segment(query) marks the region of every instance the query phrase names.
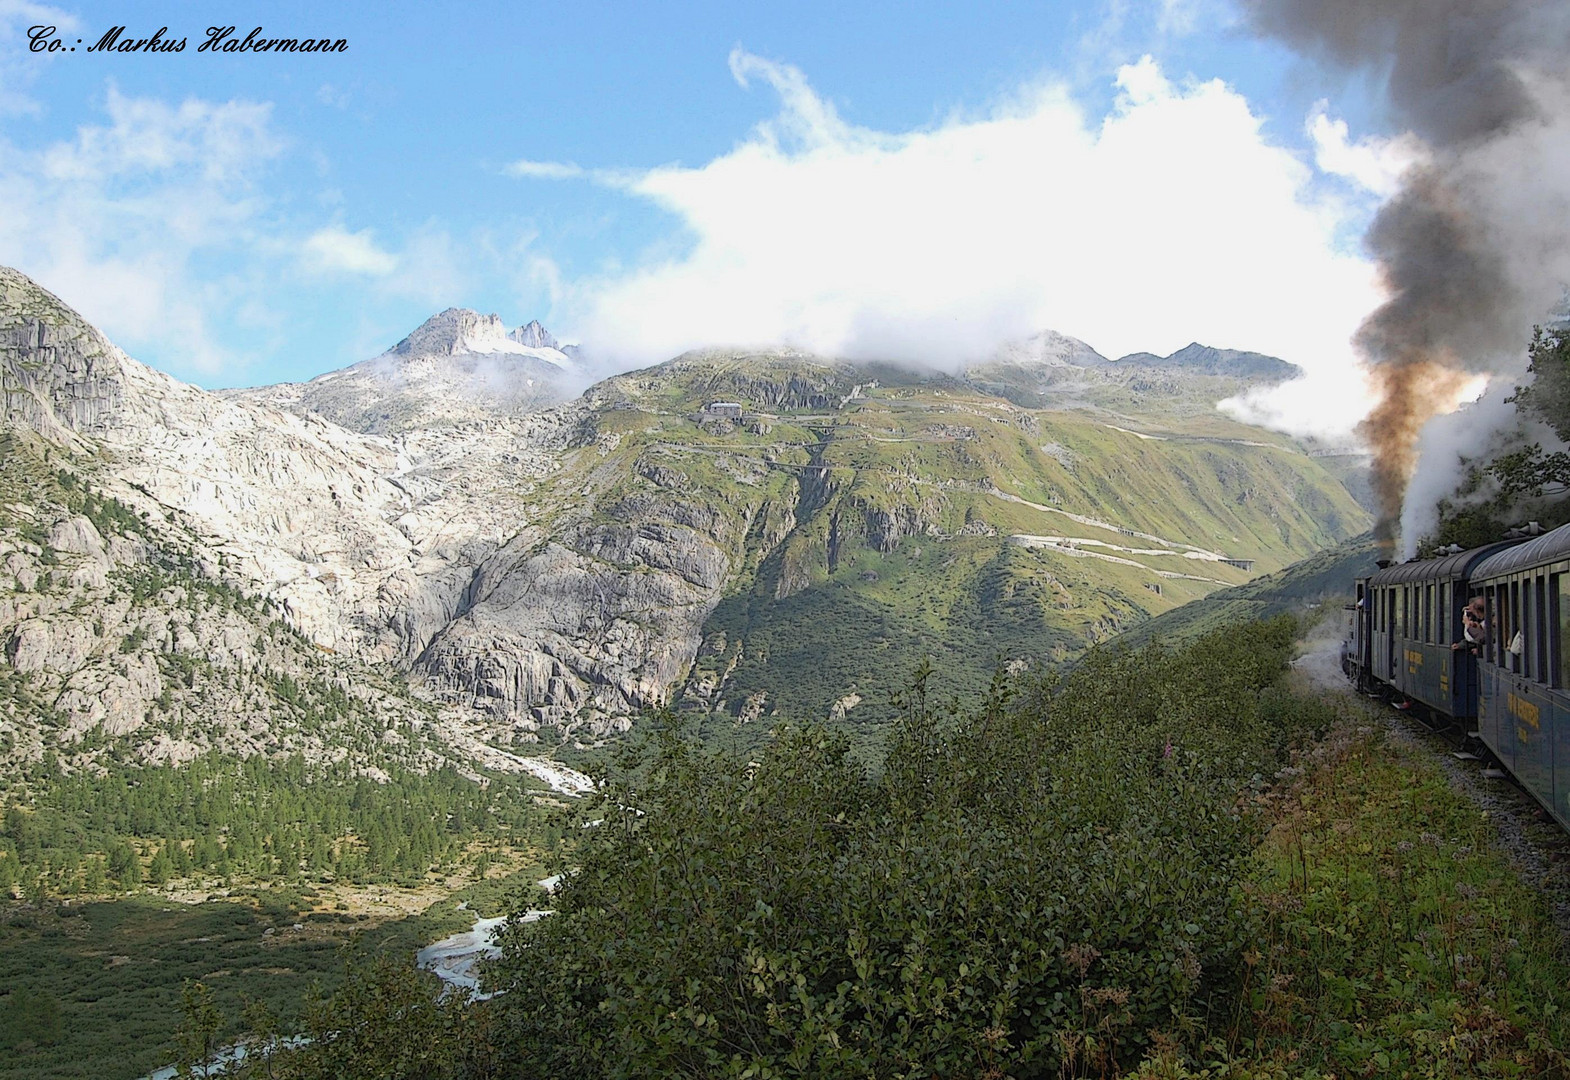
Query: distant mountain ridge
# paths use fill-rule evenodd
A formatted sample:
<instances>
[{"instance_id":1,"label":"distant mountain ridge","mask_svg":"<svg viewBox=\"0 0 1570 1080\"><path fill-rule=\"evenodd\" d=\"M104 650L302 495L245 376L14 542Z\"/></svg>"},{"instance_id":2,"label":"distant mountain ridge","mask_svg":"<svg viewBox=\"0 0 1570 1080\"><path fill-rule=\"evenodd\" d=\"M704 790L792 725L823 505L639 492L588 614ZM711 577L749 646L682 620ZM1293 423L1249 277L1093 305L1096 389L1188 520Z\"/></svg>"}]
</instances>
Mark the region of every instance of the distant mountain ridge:
<instances>
[{"instance_id":1,"label":"distant mountain ridge","mask_svg":"<svg viewBox=\"0 0 1570 1080\"><path fill-rule=\"evenodd\" d=\"M1306 373L1298 366L1265 354L1206 346L1195 342L1164 357L1147 352L1132 353L1118 359L1115 364L1179 371L1196 374L1228 376L1274 382L1279 382L1303 377Z\"/></svg>"},{"instance_id":2,"label":"distant mountain ridge","mask_svg":"<svg viewBox=\"0 0 1570 1080\"><path fill-rule=\"evenodd\" d=\"M1047 330L1020 341L1007 343L1000 347L992 362L1055 367L1096 367L1108 364L1108 359L1082 340L1051 330Z\"/></svg>"},{"instance_id":3,"label":"distant mountain ridge","mask_svg":"<svg viewBox=\"0 0 1570 1080\"><path fill-rule=\"evenodd\" d=\"M1049 329L1020 341L1005 343L983 366L1008 366L1059 368L1144 368L1183 372L1194 375L1217 376L1275 382L1303 377L1305 372L1298 366L1268 355L1249 351L1213 347L1194 342L1165 356L1141 351L1110 360L1084 341Z\"/></svg>"},{"instance_id":4,"label":"distant mountain ridge","mask_svg":"<svg viewBox=\"0 0 1570 1080\"><path fill-rule=\"evenodd\" d=\"M1255 387L1288 381L1304 374L1297 366L1263 354L1191 344L1165 357L1146 352L1129 354L1113 362L1081 340L1049 330L1023 340L1005 344L984 361L967 366L961 374L970 384L1027 408L1099 408L1121 414L1151 401L1165 401L1167 409L1193 416L1214 412L1215 403Z\"/></svg>"}]
</instances>

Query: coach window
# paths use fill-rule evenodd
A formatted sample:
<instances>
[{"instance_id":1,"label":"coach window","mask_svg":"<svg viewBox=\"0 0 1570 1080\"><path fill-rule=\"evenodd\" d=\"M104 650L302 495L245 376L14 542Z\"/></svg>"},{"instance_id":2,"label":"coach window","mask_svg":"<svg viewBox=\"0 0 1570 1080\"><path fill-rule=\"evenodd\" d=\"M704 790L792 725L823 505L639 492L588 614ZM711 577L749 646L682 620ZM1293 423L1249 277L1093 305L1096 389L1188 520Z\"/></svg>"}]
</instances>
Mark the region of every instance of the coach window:
<instances>
[{"instance_id":1,"label":"coach window","mask_svg":"<svg viewBox=\"0 0 1570 1080\"><path fill-rule=\"evenodd\" d=\"M1531 631L1534 615L1531 604L1531 580L1528 578L1517 583L1515 597L1518 603L1516 620L1517 626L1516 632L1512 637L1512 644L1517 646L1514 657L1516 672L1531 677L1530 663L1532 651Z\"/></svg>"},{"instance_id":2,"label":"coach window","mask_svg":"<svg viewBox=\"0 0 1570 1080\"><path fill-rule=\"evenodd\" d=\"M1498 644L1500 636L1500 625L1503 615L1501 608L1505 598L1505 592L1490 584L1485 590L1486 615L1485 620L1485 645L1483 653L1487 660L1494 665L1500 665L1500 649Z\"/></svg>"},{"instance_id":3,"label":"coach window","mask_svg":"<svg viewBox=\"0 0 1570 1080\"><path fill-rule=\"evenodd\" d=\"M1510 596L1510 618L1503 623L1509 628L1504 643L1508 659L1506 665L1513 673L1520 673L1522 669L1522 658L1525 650L1519 637L1522 631L1521 606L1521 590L1519 581L1512 581L1509 586Z\"/></svg>"},{"instance_id":4,"label":"coach window","mask_svg":"<svg viewBox=\"0 0 1570 1080\"><path fill-rule=\"evenodd\" d=\"M1570 574L1560 574L1553 578L1558 587L1552 590L1556 607L1557 647L1553 654L1557 665L1554 685L1564 687L1570 675Z\"/></svg>"},{"instance_id":5,"label":"coach window","mask_svg":"<svg viewBox=\"0 0 1570 1080\"><path fill-rule=\"evenodd\" d=\"M1452 593L1452 586L1448 583L1442 583L1439 588L1438 637L1438 644L1450 644L1453 618L1451 597Z\"/></svg>"},{"instance_id":6,"label":"coach window","mask_svg":"<svg viewBox=\"0 0 1570 1080\"><path fill-rule=\"evenodd\" d=\"M1425 613L1424 638L1425 642L1432 644L1437 641L1437 635L1435 629L1436 618L1435 613L1435 588L1434 584L1425 585L1424 596Z\"/></svg>"},{"instance_id":7,"label":"coach window","mask_svg":"<svg viewBox=\"0 0 1570 1080\"><path fill-rule=\"evenodd\" d=\"M1533 602L1530 638L1532 645L1532 678L1546 684L1551 682L1548 660L1548 648L1550 637L1546 598L1545 579L1540 574L1532 579Z\"/></svg>"},{"instance_id":8,"label":"coach window","mask_svg":"<svg viewBox=\"0 0 1570 1080\"><path fill-rule=\"evenodd\" d=\"M1529 677L1536 679L1539 675L1540 669L1536 662L1537 641L1539 636L1537 628L1540 604L1534 592L1534 579L1529 577L1522 580L1522 598L1521 617L1522 635L1520 662L1520 671Z\"/></svg>"}]
</instances>

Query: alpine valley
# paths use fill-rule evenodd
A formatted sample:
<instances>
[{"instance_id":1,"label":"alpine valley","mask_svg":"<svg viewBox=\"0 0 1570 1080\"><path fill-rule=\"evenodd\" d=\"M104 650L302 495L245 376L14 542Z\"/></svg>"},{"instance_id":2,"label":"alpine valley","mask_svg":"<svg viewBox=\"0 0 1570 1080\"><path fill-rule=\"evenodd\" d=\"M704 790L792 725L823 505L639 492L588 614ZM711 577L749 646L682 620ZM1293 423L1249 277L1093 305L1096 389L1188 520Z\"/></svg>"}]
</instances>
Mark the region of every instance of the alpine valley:
<instances>
[{"instance_id":1,"label":"alpine valley","mask_svg":"<svg viewBox=\"0 0 1570 1080\"><path fill-rule=\"evenodd\" d=\"M1044 670L1151 616L1281 567L1366 530L1361 462L1229 419L1216 402L1298 372L1275 358L1192 345L1166 358L1143 353L1110 362L1083 343L1048 331L954 375L778 351L706 350L585 385L586 360L535 323L510 331L495 317L449 308L378 357L308 382L212 393L179 382L129 358L61 301L20 273L0 268L0 359L5 399L0 516L0 770L12 775L51 752L68 771L105 759L177 765L205 755L299 754L385 776L386 766L520 769L560 784L542 757L571 757L628 729L642 710L665 703L694 716L704 733L751 744L784 720L826 719L874 742L919 664L935 660L934 691L957 694L983 687L998 666Z\"/></svg>"}]
</instances>

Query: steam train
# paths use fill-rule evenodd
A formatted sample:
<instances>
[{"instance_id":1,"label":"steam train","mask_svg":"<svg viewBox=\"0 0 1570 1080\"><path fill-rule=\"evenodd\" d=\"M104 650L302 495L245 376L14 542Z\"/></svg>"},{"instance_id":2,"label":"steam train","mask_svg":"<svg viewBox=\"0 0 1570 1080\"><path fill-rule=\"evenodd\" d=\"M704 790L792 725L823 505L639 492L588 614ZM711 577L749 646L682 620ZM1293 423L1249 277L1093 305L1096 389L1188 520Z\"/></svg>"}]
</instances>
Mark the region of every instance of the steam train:
<instances>
[{"instance_id":1,"label":"steam train","mask_svg":"<svg viewBox=\"0 0 1570 1080\"><path fill-rule=\"evenodd\" d=\"M1389 565L1356 582L1350 632L1342 653L1342 667L1359 688L1419 714L1435 727L1453 727L1478 742L1565 828L1570 830L1570 524L1530 538L1522 536L1472 550L1449 549L1438 557ZM1462 611L1477 596L1487 605L1483 626L1468 638Z\"/></svg>"}]
</instances>

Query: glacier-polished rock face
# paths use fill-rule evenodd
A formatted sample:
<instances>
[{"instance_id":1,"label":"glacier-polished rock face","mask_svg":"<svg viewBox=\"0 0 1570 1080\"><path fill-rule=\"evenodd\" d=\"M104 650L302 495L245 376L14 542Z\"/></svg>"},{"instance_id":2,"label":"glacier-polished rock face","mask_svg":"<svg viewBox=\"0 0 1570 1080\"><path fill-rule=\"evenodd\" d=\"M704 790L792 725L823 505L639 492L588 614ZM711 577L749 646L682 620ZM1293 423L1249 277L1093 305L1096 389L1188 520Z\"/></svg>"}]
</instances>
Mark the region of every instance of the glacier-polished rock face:
<instances>
[{"instance_id":1,"label":"glacier-polished rock face","mask_svg":"<svg viewBox=\"0 0 1570 1080\"><path fill-rule=\"evenodd\" d=\"M636 526L608 526L580 531L573 548L527 531L496 552L475 574L470 607L437 635L418 662L435 684L476 707L514 719L520 706L527 707L523 727L584 722L597 731L625 727L635 709L660 701L685 673L695 656L703 623L717 601L731 563L724 550L702 533L664 523L651 522Z\"/></svg>"},{"instance_id":2,"label":"glacier-polished rock face","mask_svg":"<svg viewBox=\"0 0 1570 1080\"><path fill-rule=\"evenodd\" d=\"M301 405L284 387L218 395L179 382L129 358L54 297L17 272L0 267L0 360L7 427L28 428L64 451L107 459L94 484L128 505L186 529L193 562L209 575L276 602L287 621L322 649L398 665L477 719L526 731L552 724L599 733L626 725L630 712L663 696L685 671L729 571L727 551L701 530L656 522L573 524L589 510L569 507L552 540L535 523L539 484L555 474L568 454L594 452L588 405L578 404L385 435L350 430ZM512 333L474 313L443 312L389 353L430 367L441 354L471 359L479 351L545 365L556 344L536 323ZM81 662L81 628L16 622L0 630L17 668ZM61 547L98 559L103 540L73 521L52 526Z\"/></svg>"}]
</instances>

